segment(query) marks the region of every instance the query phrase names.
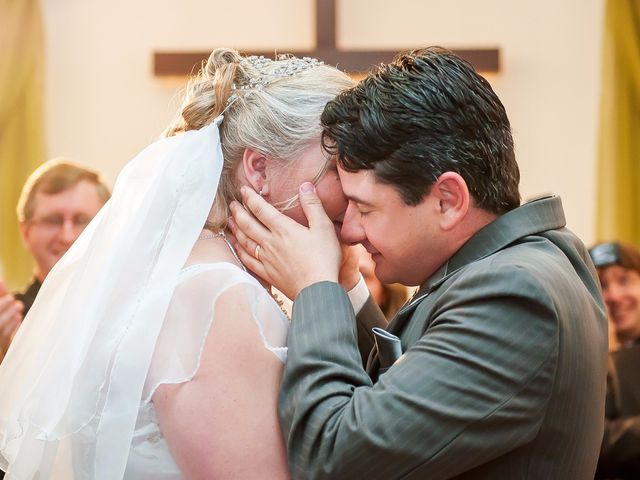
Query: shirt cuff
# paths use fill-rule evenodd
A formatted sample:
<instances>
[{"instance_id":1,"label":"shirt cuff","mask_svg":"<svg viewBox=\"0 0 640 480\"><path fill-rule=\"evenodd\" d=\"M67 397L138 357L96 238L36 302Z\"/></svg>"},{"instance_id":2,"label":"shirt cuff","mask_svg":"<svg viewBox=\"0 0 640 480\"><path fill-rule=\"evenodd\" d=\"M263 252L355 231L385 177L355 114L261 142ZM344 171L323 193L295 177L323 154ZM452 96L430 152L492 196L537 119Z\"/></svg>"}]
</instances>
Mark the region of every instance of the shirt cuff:
<instances>
[{"instance_id":1,"label":"shirt cuff","mask_svg":"<svg viewBox=\"0 0 640 480\"><path fill-rule=\"evenodd\" d=\"M370 293L367 287L363 276L361 274L358 282L347 294L353 308L355 314L357 315L367 301L369 297Z\"/></svg>"}]
</instances>

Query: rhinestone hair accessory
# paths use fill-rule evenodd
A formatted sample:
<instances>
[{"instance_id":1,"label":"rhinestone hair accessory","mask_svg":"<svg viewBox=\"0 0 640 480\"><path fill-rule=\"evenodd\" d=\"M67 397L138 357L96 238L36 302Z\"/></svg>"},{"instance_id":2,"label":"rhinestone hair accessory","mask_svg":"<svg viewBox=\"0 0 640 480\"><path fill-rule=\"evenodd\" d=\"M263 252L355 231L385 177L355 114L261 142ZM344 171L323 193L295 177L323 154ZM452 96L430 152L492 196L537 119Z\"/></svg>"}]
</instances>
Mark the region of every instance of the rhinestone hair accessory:
<instances>
[{"instance_id":1,"label":"rhinestone hair accessory","mask_svg":"<svg viewBox=\"0 0 640 480\"><path fill-rule=\"evenodd\" d=\"M236 100L241 96L245 96L250 94L255 91L261 91L269 84L281 78L291 77L303 72L319 66L324 65L324 62L311 57L296 58L296 57L283 55L278 57L274 60L261 56L253 56L243 57L240 63L247 75L247 80L240 84L233 84L232 88L233 92L228 98L225 110Z\"/></svg>"}]
</instances>

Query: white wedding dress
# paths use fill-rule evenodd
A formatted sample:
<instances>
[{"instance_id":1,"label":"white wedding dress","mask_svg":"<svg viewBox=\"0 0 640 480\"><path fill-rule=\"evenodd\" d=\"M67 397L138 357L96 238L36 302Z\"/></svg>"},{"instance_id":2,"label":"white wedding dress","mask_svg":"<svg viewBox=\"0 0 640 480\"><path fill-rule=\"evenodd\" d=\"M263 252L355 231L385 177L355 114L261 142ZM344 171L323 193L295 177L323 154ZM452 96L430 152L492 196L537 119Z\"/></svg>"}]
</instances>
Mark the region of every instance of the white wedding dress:
<instances>
[{"instance_id":1,"label":"white wedding dress","mask_svg":"<svg viewBox=\"0 0 640 480\"><path fill-rule=\"evenodd\" d=\"M229 263L210 263L190 266L182 270L159 337L145 385L124 479L145 479L172 480L182 478L162 434L151 398L159 385L180 383L190 380L198 370L204 342L212 324L216 321L216 301L227 293L242 291L247 303L251 305L251 311L264 346L282 361L286 360L286 343L288 328L288 319L264 288L249 274ZM211 408L204 403L202 409Z\"/></svg>"},{"instance_id":2,"label":"white wedding dress","mask_svg":"<svg viewBox=\"0 0 640 480\"><path fill-rule=\"evenodd\" d=\"M159 140L146 148L126 165L118 177L111 198L49 274L0 367L0 468L7 471L6 480L79 480L158 479L181 478L157 421L151 397L159 384L188 382L198 370L203 344L216 319L216 302L227 293L243 293L265 346L284 362L288 320L264 288L249 274L228 262L186 266L215 201L223 163L219 132L222 115L202 129Z\"/></svg>"}]
</instances>

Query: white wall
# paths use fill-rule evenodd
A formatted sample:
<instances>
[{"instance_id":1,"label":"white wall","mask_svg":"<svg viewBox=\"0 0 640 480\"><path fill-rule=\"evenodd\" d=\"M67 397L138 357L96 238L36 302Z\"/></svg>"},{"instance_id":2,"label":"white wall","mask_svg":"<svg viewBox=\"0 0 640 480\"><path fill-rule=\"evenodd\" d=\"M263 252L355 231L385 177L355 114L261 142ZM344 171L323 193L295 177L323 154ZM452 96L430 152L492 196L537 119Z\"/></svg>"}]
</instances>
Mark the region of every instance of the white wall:
<instances>
[{"instance_id":1,"label":"white wall","mask_svg":"<svg viewBox=\"0 0 640 480\"><path fill-rule=\"evenodd\" d=\"M496 46L501 50L502 72L488 77L506 107L512 123L522 177L521 190L524 198L551 191L562 195L569 225L588 244L594 240L595 162L603 14L603 0L455 0L338 0L338 43L344 49L404 49L430 45L453 47ZM110 1L84 0L43 0L47 43L46 114L48 156L68 156L95 166L112 182L122 165L162 131L176 110L175 92L183 80L154 78L152 71L152 53L156 50L210 49L220 45L249 49L312 49L315 43L313 0L234 0L183 0L179 2L163 0Z\"/></svg>"}]
</instances>

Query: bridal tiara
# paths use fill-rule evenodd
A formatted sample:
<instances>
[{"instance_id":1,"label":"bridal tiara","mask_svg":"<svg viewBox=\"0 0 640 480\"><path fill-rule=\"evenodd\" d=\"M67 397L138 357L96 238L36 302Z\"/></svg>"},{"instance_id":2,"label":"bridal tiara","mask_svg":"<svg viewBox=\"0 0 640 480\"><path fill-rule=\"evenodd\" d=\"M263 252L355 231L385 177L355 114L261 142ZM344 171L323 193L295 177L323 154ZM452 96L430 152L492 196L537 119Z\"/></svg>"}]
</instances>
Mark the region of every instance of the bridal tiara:
<instances>
[{"instance_id":1,"label":"bridal tiara","mask_svg":"<svg viewBox=\"0 0 640 480\"><path fill-rule=\"evenodd\" d=\"M261 56L254 55L245 57L240 61L240 65L247 69L248 77L247 81L240 84L233 84L232 87L233 92L229 97L227 101L227 108L241 95L245 95L249 94L253 91L261 91L269 84L281 78L290 77L319 66L324 65L324 62L311 57L304 57L300 58L283 55L278 57L274 60Z\"/></svg>"}]
</instances>

